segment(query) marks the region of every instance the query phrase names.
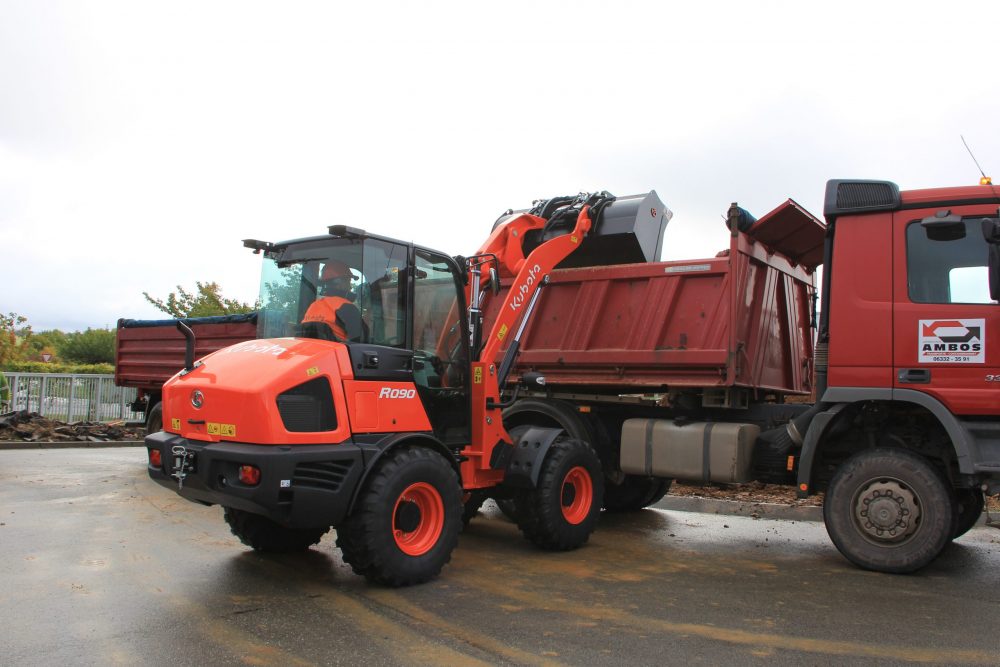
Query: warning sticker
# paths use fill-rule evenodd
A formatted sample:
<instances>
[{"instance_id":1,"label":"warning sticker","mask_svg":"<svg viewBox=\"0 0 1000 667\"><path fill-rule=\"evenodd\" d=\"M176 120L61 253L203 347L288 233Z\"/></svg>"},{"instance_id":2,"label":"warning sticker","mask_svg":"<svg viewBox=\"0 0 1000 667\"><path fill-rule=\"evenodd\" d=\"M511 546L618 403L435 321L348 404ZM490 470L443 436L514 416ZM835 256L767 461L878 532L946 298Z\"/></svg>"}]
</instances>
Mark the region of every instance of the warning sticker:
<instances>
[{"instance_id":1,"label":"warning sticker","mask_svg":"<svg viewBox=\"0 0 1000 667\"><path fill-rule=\"evenodd\" d=\"M920 320L918 335L919 346L918 363L964 363L985 364L985 319L956 319L954 320Z\"/></svg>"}]
</instances>

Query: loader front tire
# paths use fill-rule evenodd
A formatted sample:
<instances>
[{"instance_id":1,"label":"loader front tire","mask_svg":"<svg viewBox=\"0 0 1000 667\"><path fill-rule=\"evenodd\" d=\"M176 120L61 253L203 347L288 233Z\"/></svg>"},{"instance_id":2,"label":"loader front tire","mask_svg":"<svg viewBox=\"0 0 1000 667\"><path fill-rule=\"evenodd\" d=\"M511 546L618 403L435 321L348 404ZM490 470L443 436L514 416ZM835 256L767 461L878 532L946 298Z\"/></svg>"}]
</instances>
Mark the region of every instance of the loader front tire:
<instances>
[{"instance_id":1,"label":"loader front tire","mask_svg":"<svg viewBox=\"0 0 1000 667\"><path fill-rule=\"evenodd\" d=\"M337 545L342 551L344 559L356 573L374 582L395 587L423 583L435 577L450 559L462 527L463 506L462 493L456 472L442 455L423 447L404 447L387 453L366 481L352 513L337 529Z\"/></svg>"},{"instance_id":2,"label":"loader front tire","mask_svg":"<svg viewBox=\"0 0 1000 667\"><path fill-rule=\"evenodd\" d=\"M543 549L557 551L574 549L586 543L595 528L603 502L604 479L600 461L595 452L583 441L560 437L551 446L545 457L536 488L521 495L517 501L516 519L519 527L527 539Z\"/></svg>"}]
</instances>

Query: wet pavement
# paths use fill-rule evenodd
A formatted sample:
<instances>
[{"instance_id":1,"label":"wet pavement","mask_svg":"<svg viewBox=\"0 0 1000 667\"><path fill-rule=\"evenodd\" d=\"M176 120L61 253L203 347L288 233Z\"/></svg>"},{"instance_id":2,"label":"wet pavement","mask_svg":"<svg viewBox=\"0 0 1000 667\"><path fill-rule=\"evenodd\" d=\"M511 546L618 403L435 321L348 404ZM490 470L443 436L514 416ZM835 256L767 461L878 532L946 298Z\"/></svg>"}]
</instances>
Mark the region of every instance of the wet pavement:
<instances>
[{"instance_id":1,"label":"wet pavement","mask_svg":"<svg viewBox=\"0 0 1000 667\"><path fill-rule=\"evenodd\" d=\"M956 542L933 565L914 576L892 576L856 570L836 552L820 523L650 510L624 516L605 516L587 547L559 554L537 551L496 511L474 520L440 579L418 587L392 590L369 585L342 562L331 534L306 554L264 557L247 550L229 533L219 510L186 502L146 479L143 448L0 451L0 664L208 664L233 665L370 664L374 665L563 664L1000 664L1000 530L978 527Z\"/></svg>"}]
</instances>

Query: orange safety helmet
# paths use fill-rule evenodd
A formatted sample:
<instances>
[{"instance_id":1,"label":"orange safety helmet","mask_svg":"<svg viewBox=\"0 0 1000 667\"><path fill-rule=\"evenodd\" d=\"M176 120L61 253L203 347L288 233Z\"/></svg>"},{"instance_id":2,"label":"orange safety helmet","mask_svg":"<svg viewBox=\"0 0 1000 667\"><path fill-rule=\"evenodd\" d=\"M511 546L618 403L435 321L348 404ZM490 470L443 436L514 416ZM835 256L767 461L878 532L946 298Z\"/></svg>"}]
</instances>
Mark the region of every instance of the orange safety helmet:
<instances>
[{"instance_id":1,"label":"orange safety helmet","mask_svg":"<svg viewBox=\"0 0 1000 667\"><path fill-rule=\"evenodd\" d=\"M337 260L331 260L325 263L320 275L320 281L324 282L340 278L351 278L352 274L350 269L347 264Z\"/></svg>"}]
</instances>

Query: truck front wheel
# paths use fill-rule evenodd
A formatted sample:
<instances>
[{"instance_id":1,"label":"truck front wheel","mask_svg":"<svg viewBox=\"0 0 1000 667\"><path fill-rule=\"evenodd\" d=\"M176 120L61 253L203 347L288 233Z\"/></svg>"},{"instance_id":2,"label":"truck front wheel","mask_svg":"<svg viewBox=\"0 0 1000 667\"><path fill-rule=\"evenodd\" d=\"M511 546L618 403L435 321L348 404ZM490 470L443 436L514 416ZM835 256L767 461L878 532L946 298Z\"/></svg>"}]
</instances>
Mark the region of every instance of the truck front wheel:
<instances>
[{"instance_id":1,"label":"truck front wheel","mask_svg":"<svg viewBox=\"0 0 1000 667\"><path fill-rule=\"evenodd\" d=\"M232 532L241 542L259 552L280 553L303 551L316 544L329 529L328 527L309 529L294 529L283 526L263 516L232 508L224 508L224 517Z\"/></svg>"},{"instance_id":2,"label":"truck front wheel","mask_svg":"<svg viewBox=\"0 0 1000 667\"><path fill-rule=\"evenodd\" d=\"M372 581L391 586L403 586L421 583L433 579L450 559L462 526L463 505L461 488L455 471L444 457L433 451L418 447L404 447L387 453L367 481L350 516L337 529L337 545L354 572Z\"/></svg>"},{"instance_id":3,"label":"truck front wheel","mask_svg":"<svg viewBox=\"0 0 1000 667\"><path fill-rule=\"evenodd\" d=\"M516 520L525 537L541 548L549 550L571 550L585 543L594 529L603 503L604 480L600 462L595 452L585 442L561 437L552 444L545 457L536 488L523 494L517 501Z\"/></svg>"},{"instance_id":4,"label":"truck front wheel","mask_svg":"<svg viewBox=\"0 0 1000 667\"><path fill-rule=\"evenodd\" d=\"M848 560L865 569L891 573L909 573L920 569L937 557L954 534L956 506L952 498L950 488L940 471L925 458L907 450L895 448L881 448L858 453L841 465L830 483L824 504L824 519L827 530L836 547Z\"/></svg>"}]
</instances>

